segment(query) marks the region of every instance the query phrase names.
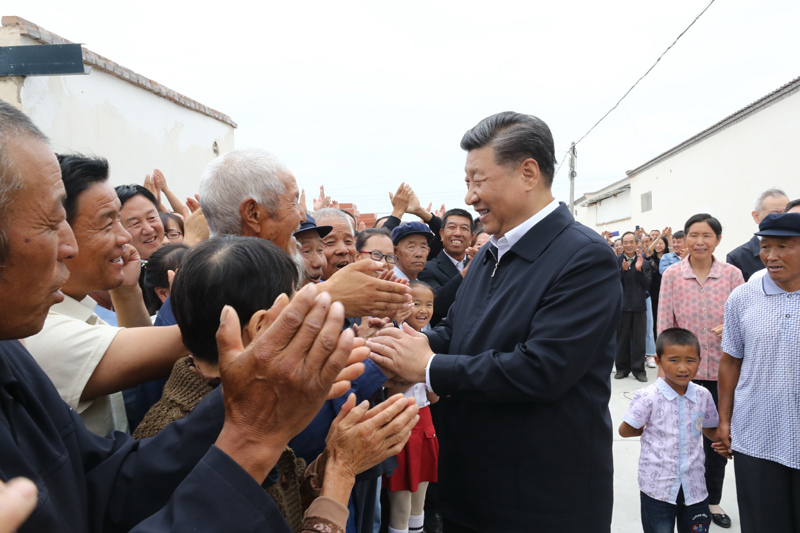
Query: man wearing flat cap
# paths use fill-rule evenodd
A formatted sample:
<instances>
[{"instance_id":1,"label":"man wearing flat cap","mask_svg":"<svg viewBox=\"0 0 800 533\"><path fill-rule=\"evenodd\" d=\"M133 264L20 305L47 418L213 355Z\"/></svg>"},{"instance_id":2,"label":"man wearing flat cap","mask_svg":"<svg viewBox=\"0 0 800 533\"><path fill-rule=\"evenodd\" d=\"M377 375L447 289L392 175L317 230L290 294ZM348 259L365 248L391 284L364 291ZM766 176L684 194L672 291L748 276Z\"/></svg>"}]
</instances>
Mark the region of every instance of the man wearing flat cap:
<instances>
[{"instance_id":1,"label":"man wearing flat cap","mask_svg":"<svg viewBox=\"0 0 800 533\"><path fill-rule=\"evenodd\" d=\"M426 224L414 221L402 224L392 230L392 239L397 257L397 262L394 268L395 276L400 279L416 280L418 275L424 270L426 264L431 240L435 237Z\"/></svg>"},{"instance_id":2,"label":"man wearing flat cap","mask_svg":"<svg viewBox=\"0 0 800 533\"><path fill-rule=\"evenodd\" d=\"M719 370L719 422L717 438L720 442L719 452L729 458L734 457L738 503L743 532L768 531L800 531L800 358L800 212L767 215L759 224L760 257L766 268L766 275L754 278L733 290L726 304L722 344L723 354Z\"/></svg>"}]
</instances>

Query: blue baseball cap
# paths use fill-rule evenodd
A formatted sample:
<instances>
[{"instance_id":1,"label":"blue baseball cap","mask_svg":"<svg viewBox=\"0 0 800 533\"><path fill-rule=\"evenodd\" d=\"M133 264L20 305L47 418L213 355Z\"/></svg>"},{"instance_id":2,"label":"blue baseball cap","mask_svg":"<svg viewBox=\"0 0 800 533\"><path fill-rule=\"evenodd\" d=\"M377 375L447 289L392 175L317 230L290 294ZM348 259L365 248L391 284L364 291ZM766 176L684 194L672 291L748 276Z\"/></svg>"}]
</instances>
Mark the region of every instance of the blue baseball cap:
<instances>
[{"instance_id":1,"label":"blue baseball cap","mask_svg":"<svg viewBox=\"0 0 800 533\"><path fill-rule=\"evenodd\" d=\"M306 220L302 222L298 230L294 232L295 237L296 236L301 233L310 230L316 230L321 238L325 237L328 234L332 231L332 226L317 226L314 218L310 215L306 215Z\"/></svg>"},{"instance_id":2,"label":"blue baseball cap","mask_svg":"<svg viewBox=\"0 0 800 533\"><path fill-rule=\"evenodd\" d=\"M800 237L800 213L783 213L779 214L771 214L765 217L759 225L759 232L755 233L756 236L767 237Z\"/></svg>"},{"instance_id":3,"label":"blue baseball cap","mask_svg":"<svg viewBox=\"0 0 800 533\"><path fill-rule=\"evenodd\" d=\"M393 229L391 236L393 244L396 245L403 239L412 235L424 235L427 239L428 245L434 237L434 235L426 224L414 221L416 222L410 222L404 223Z\"/></svg>"}]
</instances>

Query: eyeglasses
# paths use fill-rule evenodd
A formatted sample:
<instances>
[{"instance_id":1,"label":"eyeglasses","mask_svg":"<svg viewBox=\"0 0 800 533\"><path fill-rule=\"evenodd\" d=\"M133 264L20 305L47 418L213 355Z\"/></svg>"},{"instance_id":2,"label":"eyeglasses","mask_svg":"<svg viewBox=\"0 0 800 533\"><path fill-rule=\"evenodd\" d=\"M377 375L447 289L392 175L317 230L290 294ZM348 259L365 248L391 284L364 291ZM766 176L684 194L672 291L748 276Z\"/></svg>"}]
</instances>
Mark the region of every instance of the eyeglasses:
<instances>
[{"instance_id":1,"label":"eyeglasses","mask_svg":"<svg viewBox=\"0 0 800 533\"><path fill-rule=\"evenodd\" d=\"M179 231L175 230L171 230L164 233L169 240L176 240L183 235L183 233Z\"/></svg>"},{"instance_id":2,"label":"eyeglasses","mask_svg":"<svg viewBox=\"0 0 800 533\"><path fill-rule=\"evenodd\" d=\"M385 260L387 264L393 265L396 264L398 258L396 255L388 254L390 255L385 255L380 252L376 250L371 251L361 251L358 253L365 253L370 255L370 258L376 261L380 261Z\"/></svg>"}]
</instances>

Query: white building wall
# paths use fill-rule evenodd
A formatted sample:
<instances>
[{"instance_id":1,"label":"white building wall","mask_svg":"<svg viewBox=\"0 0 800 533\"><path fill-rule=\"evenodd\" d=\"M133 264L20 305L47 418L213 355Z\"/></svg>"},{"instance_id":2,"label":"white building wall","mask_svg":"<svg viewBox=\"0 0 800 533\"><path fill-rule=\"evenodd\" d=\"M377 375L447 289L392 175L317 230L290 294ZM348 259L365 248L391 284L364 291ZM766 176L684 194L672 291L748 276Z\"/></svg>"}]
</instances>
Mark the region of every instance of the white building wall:
<instances>
[{"instance_id":1,"label":"white building wall","mask_svg":"<svg viewBox=\"0 0 800 533\"><path fill-rule=\"evenodd\" d=\"M55 152L77 152L105 157L110 161L110 184L143 183L145 175L157 168L162 170L172 191L182 200L198 191L199 179L206 165L215 157L213 146L216 141L220 154L234 149L234 126L157 95L139 86L98 69L93 69L89 75L13 77L2 78L0 85L0 97L23 110L51 140ZM36 41L20 34L16 27L1 27L0 45L40 45Z\"/></svg>"},{"instance_id":2,"label":"white building wall","mask_svg":"<svg viewBox=\"0 0 800 533\"><path fill-rule=\"evenodd\" d=\"M723 238L715 254L722 261L728 252L748 240L757 229L750 215L756 198L763 191L770 188L782 188L791 199L800 198L800 151L797 146L800 135L800 91L791 95L632 177L630 194L631 220L608 224L598 224L596 212L592 207L577 207L577 217L583 223L598 230L629 230L639 225L649 230L670 225L674 231L681 229L688 218L696 213L707 212L718 218L723 226ZM652 210L642 213L641 208L641 195L652 190Z\"/></svg>"}]
</instances>

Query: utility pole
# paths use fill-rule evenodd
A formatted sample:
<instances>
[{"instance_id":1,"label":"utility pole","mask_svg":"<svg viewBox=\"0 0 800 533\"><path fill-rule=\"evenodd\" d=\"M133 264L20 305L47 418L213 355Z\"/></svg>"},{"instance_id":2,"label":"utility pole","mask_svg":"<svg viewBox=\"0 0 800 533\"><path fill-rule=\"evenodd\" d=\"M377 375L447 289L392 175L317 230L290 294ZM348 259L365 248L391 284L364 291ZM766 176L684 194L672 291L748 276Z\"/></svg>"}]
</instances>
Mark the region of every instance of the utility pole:
<instances>
[{"instance_id":1,"label":"utility pole","mask_svg":"<svg viewBox=\"0 0 800 533\"><path fill-rule=\"evenodd\" d=\"M576 155L575 144L576 143L572 142L569 151L570 160L569 161L569 166L570 170L569 175L570 186L569 197L569 207L570 213L574 215L574 182L576 175L575 167L576 165Z\"/></svg>"}]
</instances>

